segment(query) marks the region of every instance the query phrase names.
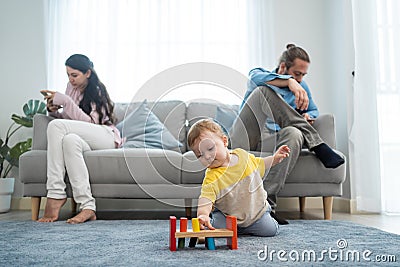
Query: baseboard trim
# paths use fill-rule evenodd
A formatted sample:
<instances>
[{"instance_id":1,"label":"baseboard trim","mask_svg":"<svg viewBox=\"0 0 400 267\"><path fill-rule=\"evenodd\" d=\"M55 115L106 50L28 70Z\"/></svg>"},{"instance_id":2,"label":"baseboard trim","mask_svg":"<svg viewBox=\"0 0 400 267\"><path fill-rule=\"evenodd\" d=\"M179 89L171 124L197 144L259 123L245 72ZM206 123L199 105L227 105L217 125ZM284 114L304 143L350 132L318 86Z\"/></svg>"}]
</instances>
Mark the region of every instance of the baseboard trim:
<instances>
[{"instance_id":1,"label":"baseboard trim","mask_svg":"<svg viewBox=\"0 0 400 267\"><path fill-rule=\"evenodd\" d=\"M117 210L127 208L129 209L132 208L131 202L135 202L134 209L150 209L154 208L156 209L165 208L159 203L154 202L154 203L149 200L146 201L142 200L124 200L120 199L112 201L109 201L109 206L104 199L99 200L99 201L103 209L107 210L111 210L115 209ZM355 214L358 214L362 212L356 211L356 200L337 197L334 197L333 206L333 211L340 212ZM299 202L298 197L289 197L287 198L278 198L278 203L277 210L282 211L288 211L299 210ZM31 210L31 197L12 197L11 210ZM306 202L305 209L323 209L322 197L306 197ZM67 203L63 207L63 209L70 209L71 205L71 199L67 199ZM44 209L46 203L45 198L42 198L40 209ZM195 201L192 203L195 204Z\"/></svg>"},{"instance_id":2,"label":"baseboard trim","mask_svg":"<svg viewBox=\"0 0 400 267\"><path fill-rule=\"evenodd\" d=\"M362 210L358 210L357 205L357 200L355 199L351 199L350 202L350 212L351 214L364 215L378 214L381 212L374 212Z\"/></svg>"}]
</instances>

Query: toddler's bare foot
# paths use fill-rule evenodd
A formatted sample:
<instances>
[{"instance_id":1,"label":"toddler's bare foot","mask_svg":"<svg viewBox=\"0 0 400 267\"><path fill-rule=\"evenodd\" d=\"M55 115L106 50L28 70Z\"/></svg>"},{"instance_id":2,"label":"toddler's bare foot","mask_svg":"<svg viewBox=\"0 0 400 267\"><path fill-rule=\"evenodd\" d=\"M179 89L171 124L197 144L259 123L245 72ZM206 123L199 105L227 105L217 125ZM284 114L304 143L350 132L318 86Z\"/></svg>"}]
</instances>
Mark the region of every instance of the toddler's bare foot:
<instances>
[{"instance_id":1,"label":"toddler's bare foot","mask_svg":"<svg viewBox=\"0 0 400 267\"><path fill-rule=\"evenodd\" d=\"M58 220L59 213L61 208L65 203L67 201L66 197L65 199L59 199L47 198L47 200L45 210L43 217L38 220L38 222L53 222L57 220Z\"/></svg>"},{"instance_id":2,"label":"toddler's bare foot","mask_svg":"<svg viewBox=\"0 0 400 267\"><path fill-rule=\"evenodd\" d=\"M85 223L83 222L89 221L96 220L96 215L94 211L89 209L83 209L80 213L75 216L74 217L67 220L67 223L74 224Z\"/></svg>"}]
</instances>

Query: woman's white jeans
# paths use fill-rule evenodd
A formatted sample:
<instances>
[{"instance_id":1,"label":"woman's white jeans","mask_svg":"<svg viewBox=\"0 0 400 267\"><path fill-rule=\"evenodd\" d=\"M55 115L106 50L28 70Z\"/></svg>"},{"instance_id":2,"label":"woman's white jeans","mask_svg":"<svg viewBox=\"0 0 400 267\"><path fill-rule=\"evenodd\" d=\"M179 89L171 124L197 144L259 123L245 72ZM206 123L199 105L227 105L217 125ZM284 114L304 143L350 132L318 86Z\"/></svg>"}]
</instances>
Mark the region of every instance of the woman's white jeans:
<instances>
[{"instance_id":1,"label":"woman's white jeans","mask_svg":"<svg viewBox=\"0 0 400 267\"><path fill-rule=\"evenodd\" d=\"M62 199L67 197L66 193L65 172L67 172L73 193L73 197L76 203L80 204L80 209L87 209L96 210L95 200L92 195L90 186L88 170L84 160L83 153L90 150L111 149L115 148L114 135L113 131L109 126L95 124L79 121L63 119L55 119L49 123L47 131L48 148L47 153L47 198Z\"/></svg>"}]
</instances>

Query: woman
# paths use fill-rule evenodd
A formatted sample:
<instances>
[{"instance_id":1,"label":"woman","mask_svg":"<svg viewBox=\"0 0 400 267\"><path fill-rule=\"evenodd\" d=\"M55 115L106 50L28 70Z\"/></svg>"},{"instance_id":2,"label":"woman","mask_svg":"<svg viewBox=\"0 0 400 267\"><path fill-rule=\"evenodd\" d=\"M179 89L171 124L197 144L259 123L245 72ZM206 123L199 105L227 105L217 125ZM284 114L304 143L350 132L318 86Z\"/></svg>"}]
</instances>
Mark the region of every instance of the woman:
<instances>
[{"instance_id":1,"label":"woman","mask_svg":"<svg viewBox=\"0 0 400 267\"><path fill-rule=\"evenodd\" d=\"M58 218L60 209L66 202L66 186L64 179L66 170L71 185L74 201L80 205L80 213L66 221L73 224L96 219L96 209L95 200L92 196L88 171L83 156L84 151L103 149L112 149L121 146L122 142L119 131L114 127L113 103L110 99L104 84L102 84L93 68L93 64L86 55L76 54L67 59L65 64L69 81L65 94L58 92L46 90L41 91L46 97L49 114L57 118L49 123L47 131L48 148L47 161L47 200L44 215L38 222L55 222Z\"/></svg>"}]
</instances>

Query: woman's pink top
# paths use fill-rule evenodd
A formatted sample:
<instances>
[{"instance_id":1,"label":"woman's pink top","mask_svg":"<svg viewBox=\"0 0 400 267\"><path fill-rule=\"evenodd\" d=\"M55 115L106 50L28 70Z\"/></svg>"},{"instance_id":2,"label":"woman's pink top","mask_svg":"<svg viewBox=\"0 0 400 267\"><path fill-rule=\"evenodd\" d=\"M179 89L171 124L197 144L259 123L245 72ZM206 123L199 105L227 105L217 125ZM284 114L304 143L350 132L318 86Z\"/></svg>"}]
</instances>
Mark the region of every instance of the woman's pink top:
<instances>
[{"instance_id":1,"label":"woman's pink top","mask_svg":"<svg viewBox=\"0 0 400 267\"><path fill-rule=\"evenodd\" d=\"M78 89L73 87L71 83L67 83L67 88L65 94L57 92L54 94L53 104L62 106L63 108L62 112L51 112L50 115L58 118L76 120L92 123L99 124L104 124L112 128L114 135L114 140L117 148L121 147L123 143L121 137L119 130L113 124L107 125L107 122L109 122L109 116L102 117L102 123L99 122L99 115L96 109L96 105L92 103L92 110L90 116L83 111L79 106L79 104L83 97L83 93Z\"/></svg>"}]
</instances>

